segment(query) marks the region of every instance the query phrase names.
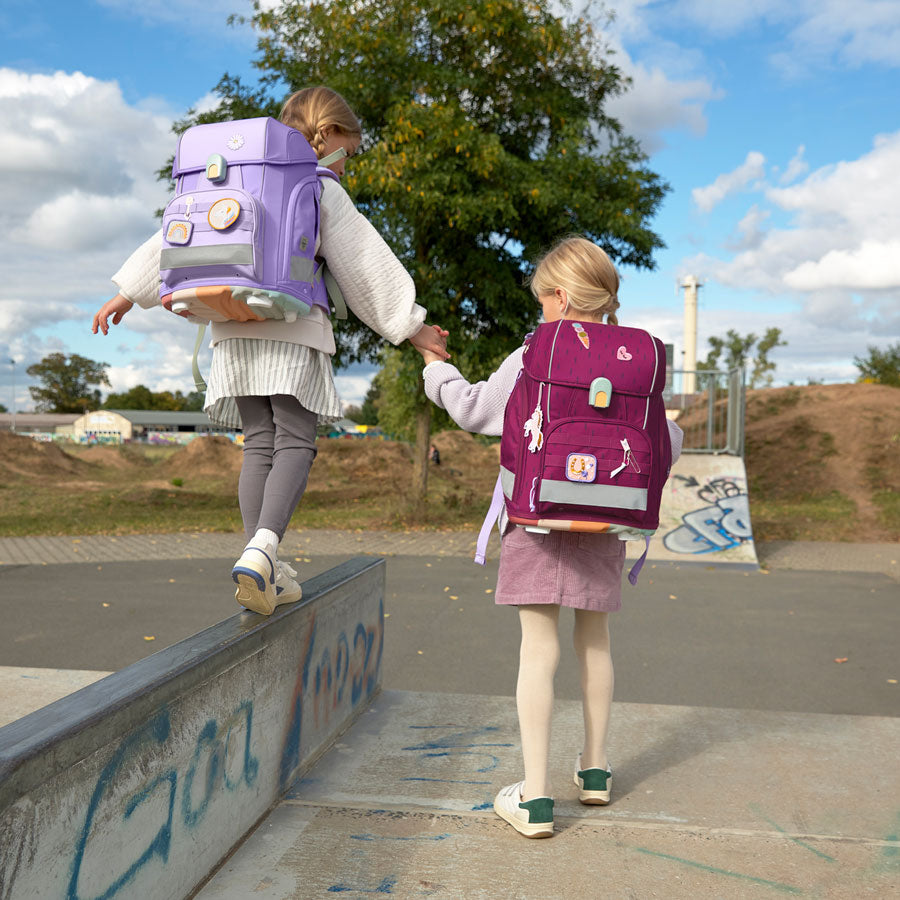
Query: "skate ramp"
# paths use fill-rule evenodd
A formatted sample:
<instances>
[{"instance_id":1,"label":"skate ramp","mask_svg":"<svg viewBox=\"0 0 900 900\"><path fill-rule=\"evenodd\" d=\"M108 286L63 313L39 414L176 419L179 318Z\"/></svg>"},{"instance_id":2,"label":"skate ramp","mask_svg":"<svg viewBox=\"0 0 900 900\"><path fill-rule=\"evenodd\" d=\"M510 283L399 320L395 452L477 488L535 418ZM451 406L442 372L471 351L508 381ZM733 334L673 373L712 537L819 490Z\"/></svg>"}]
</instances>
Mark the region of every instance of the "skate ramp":
<instances>
[{"instance_id":1,"label":"skate ramp","mask_svg":"<svg viewBox=\"0 0 900 900\"><path fill-rule=\"evenodd\" d=\"M746 471L743 459L739 456L704 454L682 454L672 470L662 496L659 528L651 543L649 557L655 560L712 565L742 566L752 569L759 568L752 532ZM629 546L629 556L633 556L635 548Z\"/></svg>"}]
</instances>

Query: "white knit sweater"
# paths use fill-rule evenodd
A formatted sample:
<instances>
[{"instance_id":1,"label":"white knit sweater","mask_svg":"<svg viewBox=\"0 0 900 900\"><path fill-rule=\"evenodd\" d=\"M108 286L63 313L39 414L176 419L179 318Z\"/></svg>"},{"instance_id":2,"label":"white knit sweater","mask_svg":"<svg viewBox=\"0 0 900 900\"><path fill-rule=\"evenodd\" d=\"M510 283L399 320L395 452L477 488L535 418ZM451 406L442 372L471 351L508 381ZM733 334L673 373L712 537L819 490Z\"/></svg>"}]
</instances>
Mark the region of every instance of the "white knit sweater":
<instances>
[{"instance_id":1,"label":"white knit sweater","mask_svg":"<svg viewBox=\"0 0 900 900\"><path fill-rule=\"evenodd\" d=\"M369 221L358 211L341 185L330 178L322 178L321 216L317 253L323 257L341 289L348 306L360 320L396 346L417 332L424 322L426 310L415 302L415 288L411 277ZM334 336L328 314L317 306L309 314L291 323L280 320L239 323L212 323L211 331L213 345L226 338L259 338L299 344L330 354L335 352ZM162 243L161 232L157 232L134 252L112 278L122 295L145 309L160 304L159 260Z\"/></svg>"}]
</instances>

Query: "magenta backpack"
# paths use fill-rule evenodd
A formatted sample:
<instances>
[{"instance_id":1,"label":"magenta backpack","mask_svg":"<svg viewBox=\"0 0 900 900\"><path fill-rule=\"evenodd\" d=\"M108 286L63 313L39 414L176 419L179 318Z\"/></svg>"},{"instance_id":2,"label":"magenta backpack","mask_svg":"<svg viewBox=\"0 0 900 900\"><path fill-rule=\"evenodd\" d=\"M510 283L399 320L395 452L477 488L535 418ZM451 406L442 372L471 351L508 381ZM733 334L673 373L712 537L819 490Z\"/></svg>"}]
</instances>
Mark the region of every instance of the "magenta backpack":
<instances>
[{"instance_id":1,"label":"magenta backpack","mask_svg":"<svg viewBox=\"0 0 900 900\"><path fill-rule=\"evenodd\" d=\"M666 378L664 343L641 329L566 320L539 325L527 341L523 356L523 368L507 402L501 444L499 481L510 522L540 531L629 532L648 538L658 528L661 493L671 465L671 448L662 393ZM643 562L643 556L628 577L634 584Z\"/></svg>"},{"instance_id":2,"label":"magenta backpack","mask_svg":"<svg viewBox=\"0 0 900 900\"><path fill-rule=\"evenodd\" d=\"M320 177L338 177L323 166L338 156L319 161L304 135L270 117L192 126L180 136L173 167L173 176L177 181L176 194L164 211L160 268L162 304L172 311L198 322L255 321L272 318L292 321L316 307L329 308L323 268L314 256L319 226Z\"/></svg>"}]
</instances>

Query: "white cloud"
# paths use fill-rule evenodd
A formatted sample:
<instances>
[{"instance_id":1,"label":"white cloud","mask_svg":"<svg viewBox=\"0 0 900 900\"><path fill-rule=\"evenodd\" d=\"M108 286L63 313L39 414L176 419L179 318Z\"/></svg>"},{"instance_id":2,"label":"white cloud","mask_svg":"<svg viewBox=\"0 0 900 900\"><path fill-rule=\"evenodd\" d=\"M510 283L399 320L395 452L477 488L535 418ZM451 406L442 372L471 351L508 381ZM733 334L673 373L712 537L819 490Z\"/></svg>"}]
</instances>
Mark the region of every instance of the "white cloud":
<instances>
[{"instance_id":1,"label":"white cloud","mask_svg":"<svg viewBox=\"0 0 900 900\"><path fill-rule=\"evenodd\" d=\"M853 355L864 355L867 345L886 343L900 334L900 240L897 236L896 211L900 205L900 183L894 174L900 169L900 132L876 138L870 151L854 160L842 161L810 173L802 182L783 188L760 186L757 201L740 221L737 230L749 238L719 257L704 253L682 261L680 269L701 275L706 284L705 294L712 299L724 287L758 294L757 322L746 329L755 331L764 326L782 327L790 342L790 357L798 367L818 359L817 377L836 380L854 377ZM712 317L722 328L708 333L722 333L742 318L732 310L718 311ZM806 381L799 368L790 376L780 372L779 377ZM764 227L775 218L778 226Z\"/></svg>"},{"instance_id":2,"label":"white cloud","mask_svg":"<svg viewBox=\"0 0 900 900\"><path fill-rule=\"evenodd\" d=\"M689 26L699 33L716 38L729 38L747 34L768 25L781 37L770 57L771 63L791 74L805 74L818 66L839 64L854 67L870 63L892 67L900 65L900 5L893 0L856 0L850 7L846 0L795 0L791 4L779 0L656 0L620 0L615 4L617 12L622 12L623 27L634 38L647 40L653 30L673 26Z\"/></svg>"},{"instance_id":3,"label":"white cloud","mask_svg":"<svg viewBox=\"0 0 900 900\"><path fill-rule=\"evenodd\" d=\"M346 375L336 374L334 379L337 390L345 408L350 405L361 406L369 389L375 372L370 375Z\"/></svg>"},{"instance_id":4,"label":"white cloud","mask_svg":"<svg viewBox=\"0 0 900 900\"><path fill-rule=\"evenodd\" d=\"M805 292L837 287L855 290L881 290L900 287L900 238L887 241L865 240L856 248L831 250L817 260L808 260L785 274L784 279L786 285L793 289Z\"/></svg>"},{"instance_id":5,"label":"white cloud","mask_svg":"<svg viewBox=\"0 0 900 900\"><path fill-rule=\"evenodd\" d=\"M129 16L134 16L151 23L169 23L183 27L187 26L198 33L197 40L203 32L219 41L223 35L231 35L232 41L247 41L249 29L237 29L228 27L228 19L233 14L249 16L253 14L252 0L181 0L176 4L166 0L144 0L140 3L134 3L129 0L97 0L100 4ZM271 0L261 5L265 8L271 8L278 4Z\"/></svg>"},{"instance_id":6,"label":"white cloud","mask_svg":"<svg viewBox=\"0 0 900 900\"><path fill-rule=\"evenodd\" d=\"M141 233L147 229L147 205L134 196L116 197L88 195L76 190L43 204L32 212L24 226L11 233L23 242L39 248L47 248L54 251L77 251L103 248L123 233Z\"/></svg>"},{"instance_id":7,"label":"white cloud","mask_svg":"<svg viewBox=\"0 0 900 900\"><path fill-rule=\"evenodd\" d=\"M805 146L801 144L798 148L794 156L789 162L787 167L779 179L779 184L786 185L791 183L808 172L809 168L809 164L804 158Z\"/></svg>"},{"instance_id":8,"label":"white cloud","mask_svg":"<svg viewBox=\"0 0 900 900\"><path fill-rule=\"evenodd\" d=\"M704 212L709 212L728 196L741 190L751 183L762 179L765 174L765 157L757 151L750 151L741 165L732 171L718 176L713 183L707 186L693 189L692 197L697 206Z\"/></svg>"},{"instance_id":9,"label":"white cloud","mask_svg":"<svg viewBox=\"0 0 900 900\"><path fill-rule=\"evenodd\" d=\"M616 62L621 66L623 73L632 79L632 86L623 94L607 101L606 112L622 124L626 133L638 139L646 153L651 154L661 149L665 144L661 132L669 130L686 130L698 137L705 135L707 124L704 105L720 95L705 79L673 80L657 67L649 68L631 61L621 50Z\"/></svg>"}]
</instances>

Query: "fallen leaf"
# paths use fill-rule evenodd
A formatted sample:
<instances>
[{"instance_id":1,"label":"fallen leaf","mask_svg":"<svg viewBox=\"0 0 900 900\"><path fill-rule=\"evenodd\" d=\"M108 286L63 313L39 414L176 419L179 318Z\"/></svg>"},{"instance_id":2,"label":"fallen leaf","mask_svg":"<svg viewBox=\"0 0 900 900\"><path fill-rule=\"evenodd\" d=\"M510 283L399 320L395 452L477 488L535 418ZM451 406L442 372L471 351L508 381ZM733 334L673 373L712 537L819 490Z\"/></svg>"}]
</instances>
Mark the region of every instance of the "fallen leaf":
<instances>
[{"instance_id":1,"label":"fallen leaf","mask_svg":"<svg viewBox=\"0 0 900 900\"><path fill-rule=\"evenodd\" d=\"M445 591L443 592L449 592L450 588L449 586L445 586L443 590Z\"/></svg>"},{"instance_id":2,"label":"fallen leaf","mask_svg":"<svg viewBox=\"0 0 900 900\"><path fill-rule=\"evenodd\" d=\"M146 635L142 638L146 641L153 641L155 640L155 636L149 635L150 636Z\"/></svg>"},{"instance_id":3,"label":"fallen leaf","mask_svg":"<svg viewBox=\"0 0 900 900\"><path fill-rule=\"evenodd\" d=\"M169 580L168 578L168 583L175 583L175 579L171 578Z\"/></svg>"},{"instance_id":4,"label":"fallen leaf","mask_svg":"<svg viewBox=\"0 0 900 900\"><path fill-rule=\"evenodd\" d=\"M110 607L110 604L107 602L103 602L102 605L104 607Z\"/></svg>"},{"instance_id":5,"label":"fallen leaf","mask_svg":"<svg viewBox=\"0 0 900 900\"><path fill-rule=\"evenodd\" d=\"M486 589L485 592L487 594L491 594L495 591L492 589Z\"/></svg>"},{"instance_id":6,"label":"fallen leaf","mask_svg":"<svg viewBox=\"0 0 900 900\"><path fill-rule=\"evenodd\" d=\"M847 662L849 658L843 657L845 658L835 658L835 663L841 664Z\"/></svg>"},{"instance_id":7,"label":"fallen leaf","mask_svg":"<svg viewBox=\"0 0 900 900\"><path fill-rule=\"evenodd\" d=\"M899 680L891 678L886 681L890 684L897 684Z\"/></svg>"},{"instance_id":8,"label":"fallen leaf","mask_svg":"<svg viewBox=\"0 0 900 900\"><path fill-rule=\"evenodd\" d=\"M386 618L390 617L391 614L389 613L384 613L384 618Z\"/></svg>"},{"instance_id":9,"label":"fallen leaf","mask_svg":"<svg viewBox=\"0 0 900 900\"><path fill-rule=\"evenodd\" d=\"M673 600L677 599L677 596L673 594L669 594L669 599Z\"/></svg>"},{"instance_id":10,"label":"fallen leaf","mask_svg":"<svg viewBox=\"0 0 900 900\"><path fill-rule=\"evenodd\" d=\"M450 597L449 598L453 600L457 600L460 598L456 595L450 595Z\"/></svg>"},{"instance_id":11,"label":"fallen leaf","mask_svg":"<svg viewBox=\"0 0 900 900\"><path fill-rule=\"evenodd\" d=\"M417 652L418 655L423 655L423 651L419 650Z\"/></svg>"}]
</instances>

